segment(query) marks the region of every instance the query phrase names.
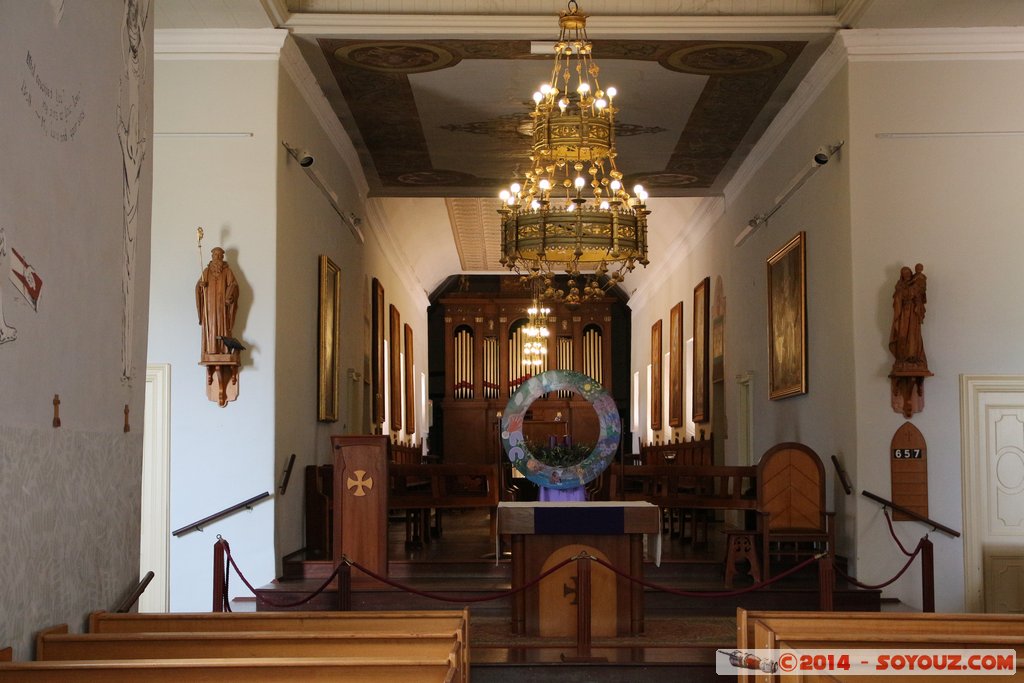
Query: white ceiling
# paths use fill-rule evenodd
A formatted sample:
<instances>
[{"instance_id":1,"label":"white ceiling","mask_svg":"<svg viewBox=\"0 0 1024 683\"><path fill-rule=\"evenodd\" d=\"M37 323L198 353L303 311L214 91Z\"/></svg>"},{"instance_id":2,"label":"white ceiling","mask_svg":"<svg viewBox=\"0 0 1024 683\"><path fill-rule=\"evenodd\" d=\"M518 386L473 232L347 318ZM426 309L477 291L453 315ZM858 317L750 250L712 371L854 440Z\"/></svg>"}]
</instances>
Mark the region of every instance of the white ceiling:
<instances>
[{"instance_id":1,"label":"white ceiling","mask_svg":"<svg viewBox=\"0 0 1024 683\"><path fill-rule=\"evenodd\" d=\"M361 157L371 195L367 214L373 227L384 226L398 262L411 270L427 294L454 273L498 272L497 199L492 199L517 164L515 147L503 147L493 122L503 120L497 111L483 112L473 98L486 89L488 79L541 64L537 61L475 61L463 50L461 69L435 70L430 79L400 76L396 83L423 88L428 81L431 98L415 93L415 107L377 138L334 57L334 48L357 42L419 47L429 42L453 50L458 61L461 49L496 50L515 42L557 38L557 12L566 4L551 0L155 0L156 29L287 28ZM591 17L587 27L592 40L632 47L637 41L709 41L745 45L795 45L793 56L750 121L741 117L746 133L735 137L702 183L673 182L685 175L664 165L683 127L690 126L707 77L690 77L689 89L673 89L653 80L628 109L624 99L620 121L631 121L649 132L654 125L669 131L626 138L619 134L622 158L637 166L629 170L650 173L665 182L651 189L649 249L652 267L628 276L623 289L629 294L650 277L661 256L677 252L692 230L703 197L720 196L761 135L839 28L1024 26L1024 0L580 0L580 10ZM381 169L425 162L428 169L404 185ZM508 115L524 113L525 91L506 102ZM421 161L403 161L414 156L409 140L422 140ZM719 132L706 126L692 133L702 140ZM729 112L710 110L726 126ZM396 160L387 156L396 149L409 154ZM611 63L601 75L614 73Z\"/></svg>"}]
</instances>

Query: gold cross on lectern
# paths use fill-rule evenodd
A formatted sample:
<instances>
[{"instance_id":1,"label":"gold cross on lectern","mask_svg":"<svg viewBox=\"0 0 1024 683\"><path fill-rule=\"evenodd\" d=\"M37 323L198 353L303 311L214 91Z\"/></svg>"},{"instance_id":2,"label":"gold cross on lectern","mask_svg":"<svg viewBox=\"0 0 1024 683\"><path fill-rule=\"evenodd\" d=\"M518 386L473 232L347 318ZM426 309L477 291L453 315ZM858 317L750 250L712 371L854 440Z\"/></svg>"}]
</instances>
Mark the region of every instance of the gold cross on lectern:
<instances>
[{"instance_id":1,"label":"gold cross on lectern","mask_svg":"<svg viewBox=\"0 0 1024 683\"><path fill-rule=\"evenodd\" d=\"M347 488L351 489L355 489L354 496L361 497L366 495L366 491L372 489L373 485L373 481L372 478L364 478L367 473L363 470L355 470L356 479L350 478L347 479Z\"/></svg>"}]
</instances>

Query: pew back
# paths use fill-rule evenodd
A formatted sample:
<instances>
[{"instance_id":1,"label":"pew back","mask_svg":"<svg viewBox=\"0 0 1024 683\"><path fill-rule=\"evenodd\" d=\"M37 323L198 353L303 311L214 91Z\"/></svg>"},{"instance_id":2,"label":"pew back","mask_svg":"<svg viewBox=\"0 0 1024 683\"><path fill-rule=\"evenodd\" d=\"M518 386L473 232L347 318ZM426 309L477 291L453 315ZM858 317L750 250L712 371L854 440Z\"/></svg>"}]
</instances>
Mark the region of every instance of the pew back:
<instances>
[{"instance_id":1,"label":"pew back","mask_svg":"<svg viewBox=\"0 0 1024 683\"><path fill-rule=\"evenodd\" d=\"M860 612L749 611L739 607L737 611L737 648L742 651L758 649L840 649L863 648L876 650L898 648L933 649L1015 649L1017 654L1017 670L1014 679L1024 679L1022 667L1024 652L1024 616L995 614L880 613ZM804 677L804 680L844 680L853 678L834 675L829 677ZM758 674L756 681L771 681L772 677ZM922 683L931 677L918 675L912 680ZM740 673L740 681L752 680L751 674ZM891 675L885 680L898 680Z\"/></svg>"},{"instance_id":2,"label":"pew back","mask_svg":"<svg viewBox=\"0 0 1024 683\"><path fill-rule=\"evenodd\" d=\"M50 662L21 662L0 664L0 683L136 683L141 680L158 683L179 683L183 681L202 683L245 682L292 683L296 681L332 681L343 680L347 683L405 683L412 681L451 683L456 680L456 668L450 659L419 659L411 658L383 660L368 658L299 658L183 659L157 659Z\"/></svg>"},{"instance_id":3,"label":"pew back","mask_svg":"<svg viewBox=\"0 0 1024 683\"><path fill-rule=\"evenodd\" d=\"M453 655L456 662L461 661L461 644L457 630L434 633L409 633L381 635L300 631L192 632L97 634L69 634L51 631L40 632L36 640L36 659L40 661L82 660L144 659L270 657L354 657L395 659L410 658L433 659Z\"/></svg>"}]
</instances>

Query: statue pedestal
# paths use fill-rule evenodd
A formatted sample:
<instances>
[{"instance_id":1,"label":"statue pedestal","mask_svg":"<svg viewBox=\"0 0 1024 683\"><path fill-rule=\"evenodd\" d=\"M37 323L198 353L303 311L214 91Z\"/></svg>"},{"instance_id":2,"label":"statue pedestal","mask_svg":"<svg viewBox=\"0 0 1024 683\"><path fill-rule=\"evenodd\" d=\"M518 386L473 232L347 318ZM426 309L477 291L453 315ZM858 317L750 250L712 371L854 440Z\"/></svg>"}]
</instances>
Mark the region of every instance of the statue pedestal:
<instances>
[{"instance_id":1,"label":"statue pedestal","mask_svg":"<svg viewBox=\"0 0 1024 683\"><path fill-rule=\"evenodd\" d=\"M923 387L923 379L934 375L925 368L920 370L893 370L889 375L891 382L891 399L894 412L901 413L904 417L909 419L914 413L921 412L924 406Z\"/></svg>"},{"instance_id":2,"label":"statue pedestal","mask_svg":"<svg viewBox=\"0 0 1024 683\"><path fill-rule=\"evenodd\" d=\"M207 377L207 395L209 400L218 403L222 408L229 402L237 399L239 392L238 379L240 371L240 361L237 353L204 353L199 364L206 367Z\"/></svg>"}]
</instances>

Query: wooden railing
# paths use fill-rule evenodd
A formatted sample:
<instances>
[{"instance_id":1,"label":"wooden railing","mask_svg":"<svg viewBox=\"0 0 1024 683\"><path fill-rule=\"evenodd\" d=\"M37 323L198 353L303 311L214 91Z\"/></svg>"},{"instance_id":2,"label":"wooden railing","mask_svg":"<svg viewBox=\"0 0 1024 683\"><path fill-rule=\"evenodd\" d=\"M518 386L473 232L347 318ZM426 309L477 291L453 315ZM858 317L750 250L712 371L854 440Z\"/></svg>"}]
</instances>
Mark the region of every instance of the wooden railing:
<instances>
[{"instance_id":1,"label":"wooden railing","mask_svg":"<svg viewBox=\"0 0 1024 683\"><path fill-rule=\"evenodd\" d=\"M922 612L935 612L934 563L934 551L933 544L925 535L919 542L921 561ZM862 489L862 495L884 506L904 514L916 521L926 524L936 531L940 531L955 538L961 536L959 532L886 499Z\"/></svg>"},{"instance_id":2,"label":"wooden railing","mask_svg":"<svg viewBox=\"0 0 1024 683\"><path fill-rule=\"evenodd\" d=\"M894 503L873 493L863 490L862 495L878 503L895 511L910 517L914 520L930 526L934 530L942 532L954 538L960 537L960 532L939 523L914 511Z\"/></svg>"},{"instance_id":3,"label":"wooden railing","mask_svg":"<svg viewBox=\"0 0 1024 683\"><path fill-rule=\"evenodd\" d=\"M177 537L195 530L201 530L210 523L235 512L242 509L250 509L258 502L270 496L270 492L266 491L258 495L229 507L190 524L184 526L172 532L173 536Z\"/></svg>"}]
</instances>

